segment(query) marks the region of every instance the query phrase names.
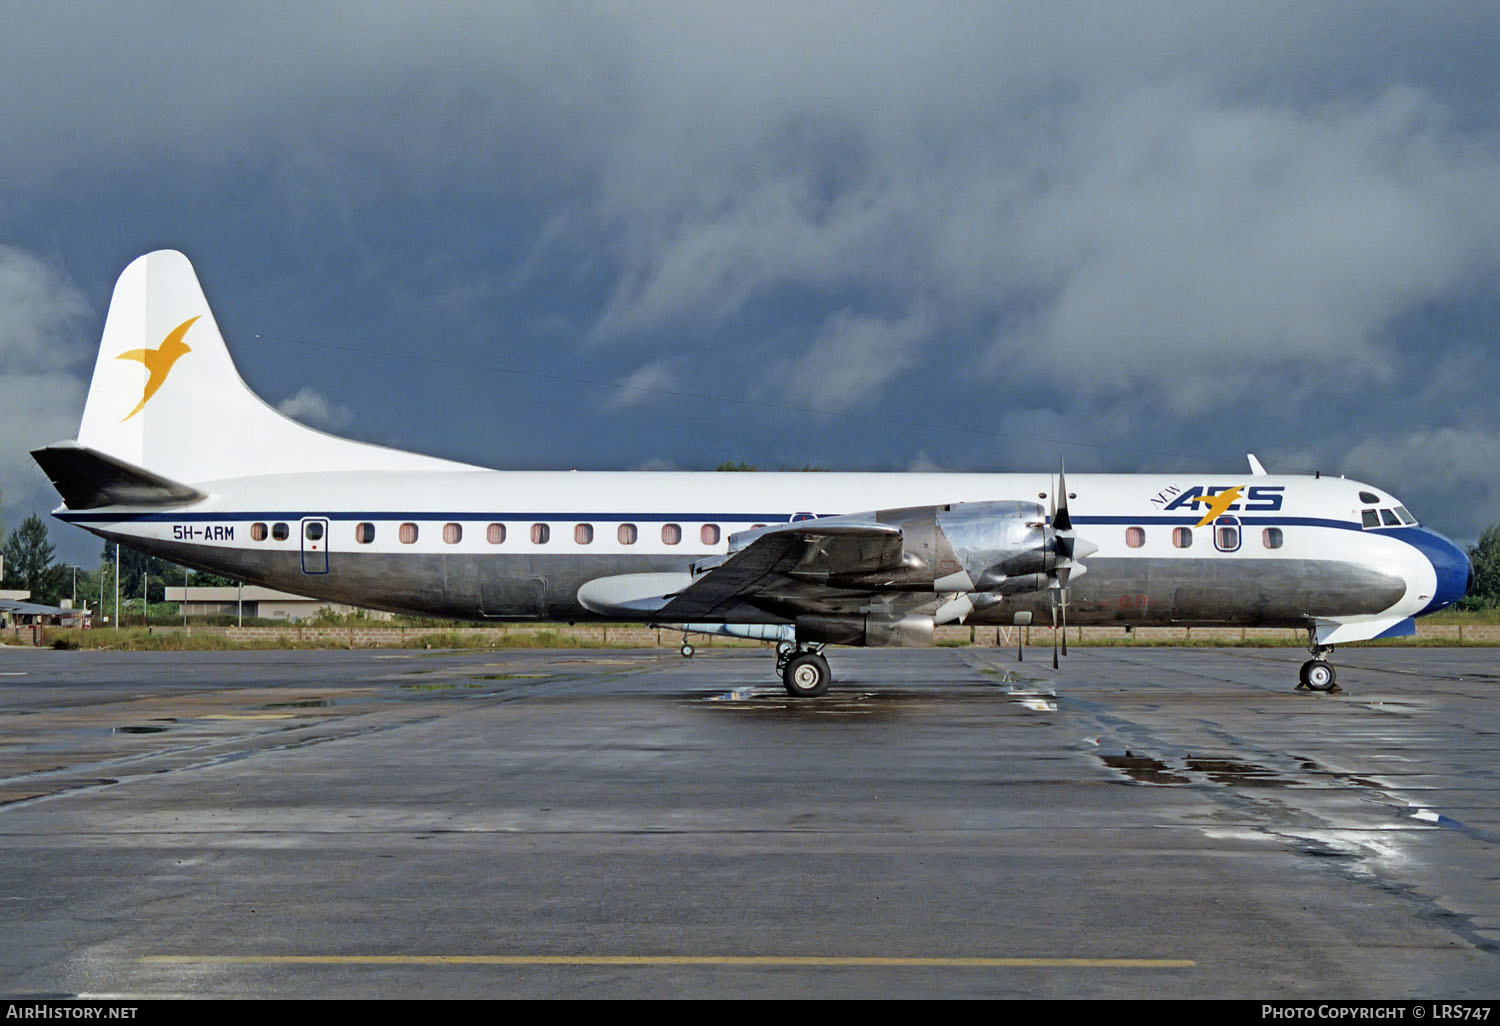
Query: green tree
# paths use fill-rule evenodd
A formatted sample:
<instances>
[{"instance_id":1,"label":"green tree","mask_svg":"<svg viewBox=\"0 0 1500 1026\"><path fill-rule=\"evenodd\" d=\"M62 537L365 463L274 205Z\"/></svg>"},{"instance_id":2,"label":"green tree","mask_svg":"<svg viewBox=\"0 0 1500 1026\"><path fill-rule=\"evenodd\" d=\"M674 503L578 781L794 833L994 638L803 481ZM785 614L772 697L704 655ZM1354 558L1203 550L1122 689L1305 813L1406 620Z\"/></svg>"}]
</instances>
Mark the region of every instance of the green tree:
<instances>
[{"instance_id":1,"label":"green tree","mask_svg":"<svg viewBox=\"0 0 1500 1026\"><path fill-rule=\"evenodd\" d=\"M48 587L56 584L56 574L49 575L55 554L55 546L49 542L45 523L36 514L32 514L14 531L9 534L0 550L4 558L4 571L3 586L7 588L31 590L33 601L46 602Z\"/></svg>"},{"instance_id":2,"label":"green tree","mask_svg":"<svg viewBox=\"0 0 1500 1026\"><path fill-rule=\"evenodd\" d=\"M1467 551L1473 571L1473 582L1467 598L1488 605L1500 605L1500 524L1495 524L1486 529L1481 535L1477 543Z\"/></svg>"}]
</instances>

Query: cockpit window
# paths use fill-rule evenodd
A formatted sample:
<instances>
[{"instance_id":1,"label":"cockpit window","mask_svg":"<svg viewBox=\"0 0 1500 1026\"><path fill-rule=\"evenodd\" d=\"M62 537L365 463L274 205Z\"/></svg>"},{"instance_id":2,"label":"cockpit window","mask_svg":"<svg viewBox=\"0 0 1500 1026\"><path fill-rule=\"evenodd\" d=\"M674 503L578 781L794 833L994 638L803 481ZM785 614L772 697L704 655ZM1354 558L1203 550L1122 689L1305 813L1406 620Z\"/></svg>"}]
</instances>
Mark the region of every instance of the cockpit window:
<instances>
[{"instance_id":1,"label":"cockpit window","mask_svg":"<svg viewBox=\"0 0 1500 1026\"><path fill-rule=\"evenodd\" d=\"M1359 491L1359 499L1361 503L1375 504L1381 501L1380 496L1367 491Z\"/></svg>"},{"instance_id":2,"label":"cockpit window","mask_svg":"<svg viewBox=\"0 0 1500 1026\"><path fill-rule=\"evenodd\" d=\"M1409 526L1418 524L1415 518L1402 506L1361 510L1362 525L1364 529Z\"/></svg>"}]
</instances>

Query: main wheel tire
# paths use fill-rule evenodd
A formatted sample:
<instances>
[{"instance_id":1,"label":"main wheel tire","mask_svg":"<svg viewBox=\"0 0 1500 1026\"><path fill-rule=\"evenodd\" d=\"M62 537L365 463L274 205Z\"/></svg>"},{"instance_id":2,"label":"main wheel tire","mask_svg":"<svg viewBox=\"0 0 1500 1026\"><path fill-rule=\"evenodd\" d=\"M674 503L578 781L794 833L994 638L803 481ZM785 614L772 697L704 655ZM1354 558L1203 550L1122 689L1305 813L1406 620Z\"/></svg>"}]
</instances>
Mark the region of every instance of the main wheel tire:
<instances>
[{"instance_id":1,"label":"main wheel tire","mask_svg":"<svg viewBox=\"0 0 1500 1026\"><path fill-rule=\"evenodd\" d=\"M1301 681L1308 689L1319 692L1331 691L1336 686L1336 674L1332 665L1323 660L1313 659L1305 663L1301 668L1300 677Z\"/></svg>"},{"instance_id":2,"label":"main wheel tire","mask_svg":"<svg viewBox=\"0 0 1500 1026\"><path fill-rule=\"evenodd\" d=\"M827 661L819 654L808 652L795 656L789 660L783 673L783 682L788 693L794 697L816 697L826 693L831 682L831 673Z\"/></svg>"},{"instance_id":3,"label":"main wheel tire","mask_svg":"<svg viewBox=\"0 0 1500 1026\"><path fill-rule=\"evenodd\" d=\"M680 651L682 656L685 658L691 658L694 654L694 646L689 643L684 642L681 647Z\"/></svg>"}]
</instances>

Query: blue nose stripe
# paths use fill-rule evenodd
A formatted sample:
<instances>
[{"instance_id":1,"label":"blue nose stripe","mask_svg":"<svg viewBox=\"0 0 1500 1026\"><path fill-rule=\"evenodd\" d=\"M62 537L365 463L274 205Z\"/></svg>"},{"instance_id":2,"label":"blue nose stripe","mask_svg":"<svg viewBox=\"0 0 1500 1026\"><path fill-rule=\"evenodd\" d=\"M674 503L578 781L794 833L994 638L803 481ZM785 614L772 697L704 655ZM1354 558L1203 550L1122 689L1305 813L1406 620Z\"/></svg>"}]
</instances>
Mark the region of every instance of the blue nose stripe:
<instances>
[{"instance_id":1,"label":"blue nose stripe","mask_svg":"<svg viewBox=\"0 0 1500 1026\"><path fill-rule=\"evenodd\" d=\"M1442 535L1424 528L1408 528L1396 533L1402 540L1418 549L1433 566L1437 581L1435 593L1429 603L1415 615L1421 615L1453 604L1465 595L1471 572L1469 560L1462 550Z\"/></svg>"}]
</instances>

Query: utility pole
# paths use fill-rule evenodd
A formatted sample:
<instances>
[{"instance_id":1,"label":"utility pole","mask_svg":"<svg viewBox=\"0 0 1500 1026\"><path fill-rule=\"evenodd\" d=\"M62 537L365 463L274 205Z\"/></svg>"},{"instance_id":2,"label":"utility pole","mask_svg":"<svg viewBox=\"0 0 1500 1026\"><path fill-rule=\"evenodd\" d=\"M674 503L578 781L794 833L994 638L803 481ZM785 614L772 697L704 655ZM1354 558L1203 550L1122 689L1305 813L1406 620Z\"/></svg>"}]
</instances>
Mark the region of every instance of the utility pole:
<instances>
[{"instance_id":1,"label":"utility pole","mask_svg":"<svg viewBox=\"0 0 1500 1026\"><path fill-rule=\"evenodd\" d=\"M115 563L114 614L115 614L114 625L116 629L120 629L120 547L118 541L116 544Z\"/></svg>"}]
</instances>

